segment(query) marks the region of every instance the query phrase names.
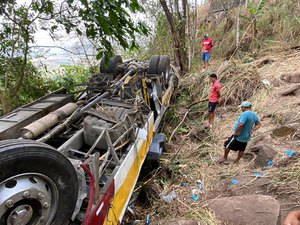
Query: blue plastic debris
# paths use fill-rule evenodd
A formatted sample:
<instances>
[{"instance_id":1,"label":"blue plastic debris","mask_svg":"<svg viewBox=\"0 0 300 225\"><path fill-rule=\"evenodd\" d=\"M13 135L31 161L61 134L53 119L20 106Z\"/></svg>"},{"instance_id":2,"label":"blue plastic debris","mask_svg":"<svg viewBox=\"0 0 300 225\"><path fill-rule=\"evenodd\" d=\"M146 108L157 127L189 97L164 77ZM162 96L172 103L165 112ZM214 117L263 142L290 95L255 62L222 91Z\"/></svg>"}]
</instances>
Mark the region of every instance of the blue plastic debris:
<instances>
[{"instance_id":1,"label":"blue plastic debris","mask_svg":"<svg viewBox=\"0 0 300 225\"><path fill-rule=\"evenodd\" d=\"M146 217L145 225L149 225L150 223L150 216L148 214Z\"/></svg>"},{"instance_id":2,"label":"blue plastic debris","mask_svg":"<svg viewBox=\"0 0 300 225\"><path fill-rule=\"evenodd\" d=\"M267 165L268 166L272 166L273 164L272 160L267 160L266 166Z\"/></svg>"},{"instance_id":3,"label":"blue plastic debris","mask_svg":"<svg viewBox=\"0 0 300 225\"><path fill-rule=\"evenodd\" d=\"M253 176L258 177L262 177L266 175L266 172L261 172L263 173L253 173Z\"/></svg>"},{"instance_id":4,"label":"blue plastic debris","mask_svg":"<svg viewBox=\"0 0 300 225\"><path fill-rule=\"evenodd\" d=\"M292 156L296 155L296 152L290 149L289 149L285 151L285 153L288 157L292 157Z\"/></svg>"},{"instance_id":5,"label":"blue plastic debris","mask_svg":"<svg viewBox=\"0 0 300 225\"><path fill-rule=\"evenodd\" d=\"M192 193L191 197L194 201L198 201L199 199L200 198L195 195L193 194Z\"/></svg>"},{"instance_id":6,"label":"blue plastic debris","mask_svg":"<svg viewBox=\"0 0 300 225\"><path fill-rule=\"evenodd\" d=\"M233 179L230 181L232 185L236 185L238 182L239 181Z\"/></svg>"}]
</instances>

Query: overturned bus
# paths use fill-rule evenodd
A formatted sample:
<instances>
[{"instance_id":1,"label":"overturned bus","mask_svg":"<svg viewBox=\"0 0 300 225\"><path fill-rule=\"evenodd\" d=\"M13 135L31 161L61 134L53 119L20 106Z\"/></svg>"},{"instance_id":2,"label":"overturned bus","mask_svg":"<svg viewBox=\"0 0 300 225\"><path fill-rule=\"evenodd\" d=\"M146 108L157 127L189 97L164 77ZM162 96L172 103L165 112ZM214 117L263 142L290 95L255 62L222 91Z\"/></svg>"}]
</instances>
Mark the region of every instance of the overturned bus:
<instances>
[{"instance_id":1,"label":"overturned bus","mask_svg":"<svg viewBox=\"0 0 300 225\"><path fill-rule=\"evenodd\" d=\"M155 161L159 159L165 139L164 135L159 132L159 126L165 112L169 105L176 81L176 68L171 65L169 56L153 56L148 62L141 62L134 60L123 61L120 56L114 56L106 62L103 58L100 64L100 72L91 76L85 84L75 85L83 89L75 92L70 92L70 87L62 88L29 104L23 106L6 115L0 117L0 225L49 225L82 224L86 225L115 224L120 224L132 194L143 164L145 160Z\"/></svg>"}]
</instances>

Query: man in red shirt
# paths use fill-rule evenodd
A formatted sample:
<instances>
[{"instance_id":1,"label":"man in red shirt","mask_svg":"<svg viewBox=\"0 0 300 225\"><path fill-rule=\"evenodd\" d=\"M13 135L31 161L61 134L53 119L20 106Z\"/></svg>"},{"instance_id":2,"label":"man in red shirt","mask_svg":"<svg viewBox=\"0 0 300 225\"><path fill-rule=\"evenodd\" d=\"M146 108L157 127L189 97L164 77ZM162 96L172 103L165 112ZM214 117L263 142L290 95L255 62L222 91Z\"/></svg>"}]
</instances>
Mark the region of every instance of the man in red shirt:
<instances>
[{"instance_id":1,"label":"man in red shirt","mask_svg":"<svg viewBox=\"0 0 300 225\"><path fill-rule=\"evenodd\" d=\"M219 102L219 101L221 94L220 95L221 86L217 79L217 75L215 73L211 73L209 76L209 80L212 84L212 86L209 99L207 100L209 101L208 106L208 115L209 119L208 121L208 125L211 126L214 120L215 114L215 110Z\"/></svg>"},{"instance_id":2,"label":"man in red shirt","mask_svg":"<svg viewBox=\"0 0 300 225\"><path fill-rule=\"evenodd\" d=\"M209 65L210 55L210 51L213 46L213 40L210 38L209 38L208 34L204 34L204 40L203 38L201 43L202 45L202 61L204 61L204 65L203 68L207 68Z\"/></svg>"}]
</instances>

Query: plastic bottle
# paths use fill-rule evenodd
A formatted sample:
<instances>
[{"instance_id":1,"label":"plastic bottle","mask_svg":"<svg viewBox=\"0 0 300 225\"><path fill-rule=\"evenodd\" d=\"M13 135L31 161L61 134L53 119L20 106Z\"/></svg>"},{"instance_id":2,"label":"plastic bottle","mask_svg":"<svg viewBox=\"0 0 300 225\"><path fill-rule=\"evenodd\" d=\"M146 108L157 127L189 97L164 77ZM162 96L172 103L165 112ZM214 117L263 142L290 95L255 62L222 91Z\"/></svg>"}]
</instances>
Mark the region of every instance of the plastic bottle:
<instances>
[{"instance_id":1,"label":"plastic bottle","mask_svg":"<svg viewBox=\"0 0 300 225\"><path fill-rule=\"evenodd\" d=\"M145 225L150 225L150 216L148 214L146 217Z\"/></svg>"},{"instance_id":2,"label":"plastic bottle","mask_svg":"<svg viewBox=\"0 0 300 225\"><path fill-rule=\"evenodd\" d=\"M199 190L202 190L203 188L202 181L201 180L197 180L197 186Z\"/></svg>"},{"instance_id":3,"label":"plastic bottle","mask_svg":"<svg viewBox=\"0 0 300 225\"><path fill-rule=\"evenodd\" d=\"M177 196L175 191L170 192L169 194L162 196L163 200L168 203L172 202L173 199L177 197L175 196Z\"/></svg>"}]
</instances>

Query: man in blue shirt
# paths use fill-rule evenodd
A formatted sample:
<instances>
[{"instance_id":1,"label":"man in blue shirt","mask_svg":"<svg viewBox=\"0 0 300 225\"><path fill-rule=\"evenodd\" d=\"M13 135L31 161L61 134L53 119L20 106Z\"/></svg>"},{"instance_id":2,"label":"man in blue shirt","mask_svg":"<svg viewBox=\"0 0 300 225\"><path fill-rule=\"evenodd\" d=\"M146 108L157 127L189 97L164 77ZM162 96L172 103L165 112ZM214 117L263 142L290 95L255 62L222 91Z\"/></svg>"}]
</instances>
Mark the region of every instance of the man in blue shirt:
<instances>
[{"instance_id":1,"label":"man in blue shirt","mask_svg":"<svg viewBox=\"0 0 300 225\"><path fill-rule=\"evenodd\" d=\"M242 113L236 121L234 125L234 132L232 136L228 138L228 139L224 144L224 156L218 161L221 163L227 160L228 155L230 151L230 150L237 151L238 151L238 155L234 162L238 163L240 159L243 155L248 142L251 138L252 132L260 128L261 124L261 123L258 117L255 113L251 111L251 103L247 101L243 101L240 106L242 111Z\"/></svg>"}]
</instances>

